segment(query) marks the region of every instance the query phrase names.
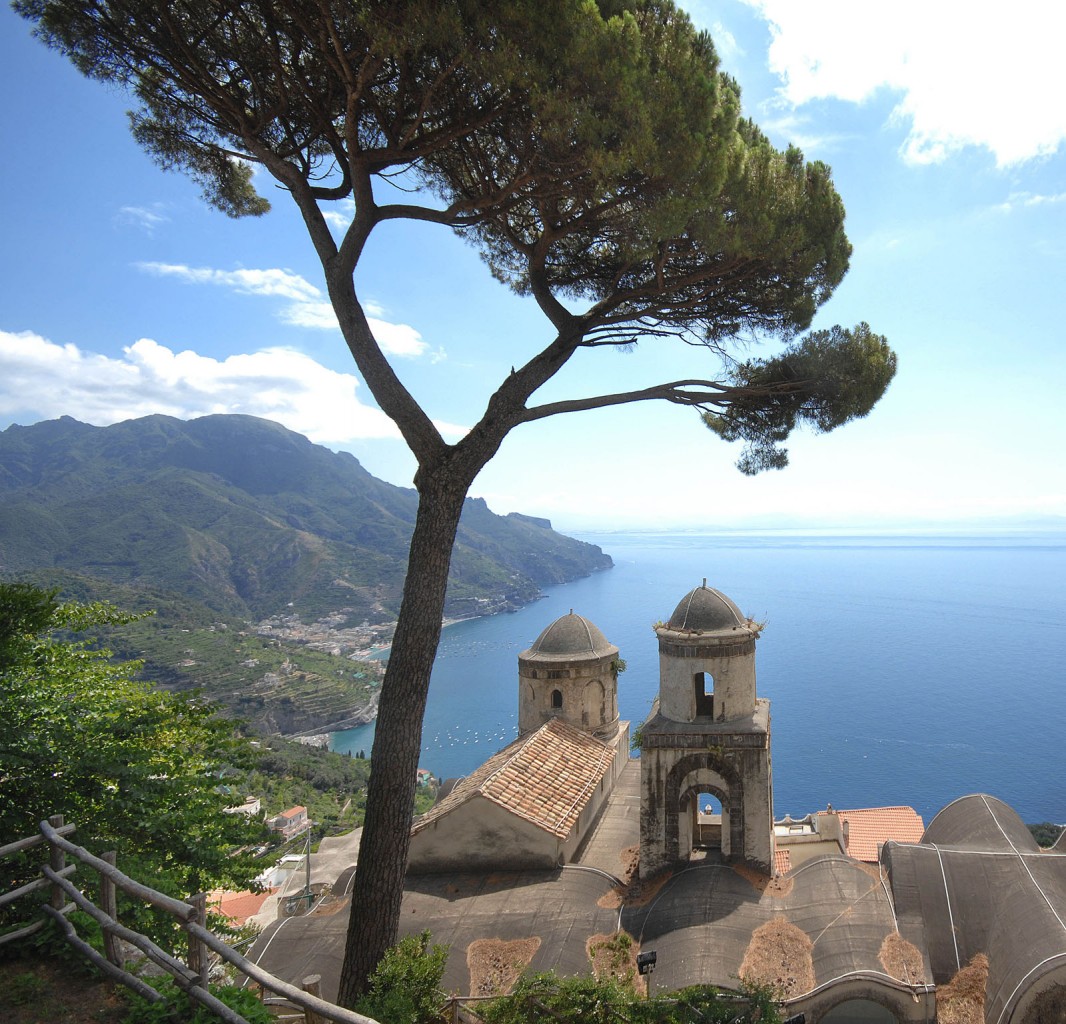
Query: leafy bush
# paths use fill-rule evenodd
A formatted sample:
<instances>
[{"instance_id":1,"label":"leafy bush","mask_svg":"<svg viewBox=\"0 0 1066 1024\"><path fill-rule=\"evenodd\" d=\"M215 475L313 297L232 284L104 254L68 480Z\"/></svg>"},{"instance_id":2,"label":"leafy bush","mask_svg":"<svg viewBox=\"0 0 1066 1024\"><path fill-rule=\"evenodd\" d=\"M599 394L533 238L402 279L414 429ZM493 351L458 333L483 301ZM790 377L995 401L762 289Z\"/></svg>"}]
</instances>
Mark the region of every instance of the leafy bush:
<instances>
[{"instance_id":1,"label":"leafy bush","mask_svg":"<svg viewBox=\"0 0 1066 1024\"><path fill-rule=\"evenodd\" d=\"M487 1024L540 1024L549 1019L560 1024L616 1024L624 1020L634 1024L779 1024L781 1019L770 989L747 986L740 996L725 995L711 986L694 986L666 995L657 995L644 1000L631 987L620 984L614 979L596 980L590 977L562 978L547 973L528 975L521 979L512 993L484 1005L478 1012Z\"/></svg>"},{"instance_id":2,"label":"leafy bush","mask_svg":"<svg viewBox=\"0 0 1066 1024\"><path fill-rule=\"evenodd\" d=\"M123 1024L217 1024L219 1017L203 1005L190 999L168 977L152 982L152 986L167 997L164 1002L153 1003L131 992L126 995L130 1005L129 1011L123 1020ZM252 991L232 985L210 986L210 992L223 1003L246 1019L251 1024L273 1024L274 1016Z\"/></svg>"},{"instance_id":3,"label":"leafy bush","mask_svg":"<svg viewBox=\"0 0 1066 1024\"><path fill-rule=\"evenodd\" d=\"M117 849L120 870L177 898L219 886L247 888L260 868L250 856L232 856L235 849L259 841L263 825L242 815L224 814L227 798L220 790L219 777L250 758L251 746L235 735L233 725L216 717L211 708L193 698L157 691L136 678L137 664L112 661L108 650L93 647L84 631L130 618L105 604L58 603L55 593L24 584L0 582L0 763L5 767L0 796L0 835L13 838L34 835L42 819L59 813L76 826L76 842L95 852ZM179 937L172 921L146 910L143 902L121 899L121 919L171 949ZM23 859L0 864L0 890L10 889L39 870L39 850ZM22 921L8 907L0 916L0 928Z\"/></svg>"},{"instance_id":4,"label":"leafy bush","mask_svg":"<svg viewBox=\"0 0 1066 1024\"><path fill-rule=\"evenodd\" d=\"M447 958L448 946L430 943L430 933L427 929L417 936L407 936L388 950L370 978L369 991L356 1003L355 1010L386 1024L428 1024L439 1021L446 996L440 986Z\"/></svg>"},{"instance_id":5,"label":"leafy bush","mask_svg":"<svg viewBox=\"0 0 1066 1024\"><path fill-rule=\"evenodd\" d=\"M1047 822L1029 824L1027 827L1041 848L1050 848L1055 844L1063 830L1063 826L1058 824Z\"/></svg>"}]
</instances>

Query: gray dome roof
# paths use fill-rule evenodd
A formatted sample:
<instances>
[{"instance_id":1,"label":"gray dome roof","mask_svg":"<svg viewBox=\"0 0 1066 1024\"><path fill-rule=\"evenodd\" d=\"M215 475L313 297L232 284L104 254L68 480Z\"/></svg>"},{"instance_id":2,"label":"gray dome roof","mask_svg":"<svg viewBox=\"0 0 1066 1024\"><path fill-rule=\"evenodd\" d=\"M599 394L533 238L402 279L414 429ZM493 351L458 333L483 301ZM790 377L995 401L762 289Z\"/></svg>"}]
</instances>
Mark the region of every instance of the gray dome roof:
<instances>
[{"instance_id":1,"label":"gray dome roof","mask_svg":"<svg viewBox=\"0 0 1066 1024\"><path fill-rule=\"evenodd\" d=\"M733 601L719 591L708 587L705 580L703 585L689 592L676 607L667 625L672 630L691 632L716 632L746 625L748 620L740 611Z\"/></svg>"},{"instance_id":2,"label":"gray dome roof","mask_svg":"<svg viewBox=\"0 0 1066 1024\"><path fill-rule=\"evenodd\" d=\"M528 660L541 660L568 661L586 659L595 659L618 654L618 649L609 642L599 628L589 620L571 611L546 627L530 648L520 654L520 658Z\"/></svg>"}]
</instances>

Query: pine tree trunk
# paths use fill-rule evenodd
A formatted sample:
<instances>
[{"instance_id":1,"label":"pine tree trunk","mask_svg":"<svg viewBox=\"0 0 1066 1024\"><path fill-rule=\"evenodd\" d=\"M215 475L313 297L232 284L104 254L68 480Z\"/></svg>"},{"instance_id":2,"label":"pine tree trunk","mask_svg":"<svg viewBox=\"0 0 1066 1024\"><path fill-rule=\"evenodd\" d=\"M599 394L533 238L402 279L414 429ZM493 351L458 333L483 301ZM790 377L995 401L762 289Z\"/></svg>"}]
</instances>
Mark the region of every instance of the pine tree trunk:
<instances>
[{"instance_id":1,"label":"pine tree trunk","mask_svg":"<svg viewBox=\"0 0 1066 1024\"><path fill-rule=\"evenodd\" d=\"M364 824L354 885L338 1001L349 1009L366 988L366 981L388 947L396 942L413 813L415 784L421 746L422 724L432 666L439 642L449 567L467 487L422 485L399 617L379 701Z\"/></svg>"}]
</instances>

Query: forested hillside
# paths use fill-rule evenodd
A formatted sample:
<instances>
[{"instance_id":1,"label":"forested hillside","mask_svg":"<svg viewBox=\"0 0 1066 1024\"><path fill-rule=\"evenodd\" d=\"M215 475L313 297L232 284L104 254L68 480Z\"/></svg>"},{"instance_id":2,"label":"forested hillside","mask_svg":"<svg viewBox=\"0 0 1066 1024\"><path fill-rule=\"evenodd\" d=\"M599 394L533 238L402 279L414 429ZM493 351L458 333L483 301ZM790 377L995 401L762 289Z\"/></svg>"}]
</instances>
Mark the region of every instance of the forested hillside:
<instances>
[{"instance_id":1,"label":"forested hillside","mask_svg":"<svg viewBox=\"0 0 1066 1024\"><path fill-rule=\"evenodd\" d=\"M343 607L372 622L392 620L396 615L416 506L416 491L390 485L368 474L352 455L330 451L275 423L247 416L217 415L186 422L158 415L98 428L67 418L0 431L0 570L6 574L55 568L119 583L145 585L197 600L216 614L257 620L290 610L306 621ZM479 498L467 500L453 562L446 614L464 616L501 610L534 600L543 584L563 582L612 565L599 548L555 533L547 521L515 514L495 516Z\"/></svg>"},{"instance_id":2,"label":"forested hillside","mask_svg":"<svg viewBox=\"0 0 1066 1024\"><path fill-rule=\"evenodd\" d=\"M100 429L68 418L0 431L0 578L24 578L80 601L107 599L123 609L156 613L108 633L107 644L122 657L144 659L143 676L170 690L197 689L262 732L305 733L345 727L374 718L382 665L365 654L374 642L388 642L389 628L398 608L416 505L416 492L388 484L367 473L353 456L329 451L275 423L250 417L219 415L188 422L156 415ZM479 499L468 499L459 533L446 612L457 618L508 610L538 597L542 585L567 581L612 565L600 548L554 533L548 521L520 515L497 516Z\"/></svg>"}]
</instances>

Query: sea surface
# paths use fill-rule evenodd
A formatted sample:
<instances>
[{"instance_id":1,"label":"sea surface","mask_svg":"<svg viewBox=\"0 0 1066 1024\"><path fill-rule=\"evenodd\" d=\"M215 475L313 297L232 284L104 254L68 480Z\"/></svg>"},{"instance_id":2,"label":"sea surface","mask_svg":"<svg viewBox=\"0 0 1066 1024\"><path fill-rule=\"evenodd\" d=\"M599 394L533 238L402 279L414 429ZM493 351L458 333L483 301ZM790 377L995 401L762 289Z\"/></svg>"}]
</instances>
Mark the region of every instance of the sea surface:
<instances>
[{"instance_id":1,"label":"sea surface","mask_svg":"<svg viewBox=\"0 0 1066 1024\"><path fill-rule=\"evenodd\" d=\"M1066 533L876 536L580 533L614 557L615 568L548 590L543 599L514 613L463 622L445 628L433 674L424 727L421 766L444 778L465 775L517 735L517 658L548 624L571 609L597 623L628 664L619 681L619 712L635 726L645 718L658 687L658 658L653 622L668 619L681 597L704 580L733 599L744 613L767 624L756 646L757 694L771 700L774 816L801 816L830 804L839 809L901 804L913 806L928 823L939 809L962 795L983 791L1005 800L1028 822L1066 822ZM333 750L370 753L374 724L333 735Z\"/></svg>"}]
</instances>

